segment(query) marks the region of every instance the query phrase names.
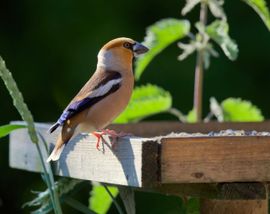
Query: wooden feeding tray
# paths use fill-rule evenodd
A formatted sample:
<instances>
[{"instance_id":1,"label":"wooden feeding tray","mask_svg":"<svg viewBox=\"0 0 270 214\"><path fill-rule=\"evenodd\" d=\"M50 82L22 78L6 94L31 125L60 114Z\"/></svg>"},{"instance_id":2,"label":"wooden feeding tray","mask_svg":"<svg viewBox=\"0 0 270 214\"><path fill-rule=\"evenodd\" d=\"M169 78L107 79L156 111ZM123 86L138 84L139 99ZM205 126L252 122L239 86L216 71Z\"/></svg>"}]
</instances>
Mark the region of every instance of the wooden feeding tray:
<instances>
[{"instance_id":1,"label":"wooden feeding tray","mask_svg":"<svg viewBox=\"0 0 270 214\"><path fill-rule=\"evenodd\" d=\"M121 138L112 149L109 137L105 137L98 151L95 146L96 139L90 135L80 135L67 144L59 161L53 163L55 175L102 182L117 185L123 185L135 187L139 190L198 197L221 199L266 199L267 189L266 181L270 181L270 137L268 133L263 133L258 136L254 134L253 130L260 131L270 131L270 121L259 123L222 123L212 122L204 124L182 124L178 122L144 122L136 124L113 125L109 128L134 134L135 136ZM13 132L10 136L10 167L35 172L42 172L41 163L35 145L31 143L26 129L20 129ZM58 133L48 135L47 131L50 125L42 123L36 123L37 130L43 137L47 143L51 149ZM226 130L226 129L245 130L253 136L213 136L213 131ZM175 135L165 136L171 132L207 133L212 131L212 134L203 136L199 135L191 136ZM47 151L43 148L44 159L47 159ZM12 122L18 124L23 122Z\"/></svg>"}]
</instances>

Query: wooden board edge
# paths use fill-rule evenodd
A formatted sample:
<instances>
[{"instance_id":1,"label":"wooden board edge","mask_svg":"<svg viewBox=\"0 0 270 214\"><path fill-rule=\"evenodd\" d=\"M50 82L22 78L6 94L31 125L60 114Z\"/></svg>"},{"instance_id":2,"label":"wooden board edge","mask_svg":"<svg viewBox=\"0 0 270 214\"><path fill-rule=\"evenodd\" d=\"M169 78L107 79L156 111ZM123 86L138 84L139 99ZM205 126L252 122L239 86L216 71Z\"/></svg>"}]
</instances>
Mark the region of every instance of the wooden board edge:
<instances>
[{"instance_id":1,"label":"wooden board edge","mask_svg":"<svg viewBox=\"0 0 270 214\"><path fill-rule=\"evenodd\" d=\"M203 179L203 173L198 172L193 175L196 178L191 181L186 179L173 179L169 176L167 178L166 165L170 165L170 163L175 164L175 160L170 160L169 162L164 160L164 156L169 153L167 152L174 151L170 147L173 143L174 147L173 148L179 144L179 148L181 148L181 142L187 144L188 142L199 145L200 142L202 146L202 144L207 142L209 146L209 144L214 143L212 144L216 146L220 145L218 144L225 145L221 143L228 143L228 145L233 145L234 142L237 146L241 146L245 147L247 142L253 146L257 146L261 144L268 145L270 144L270 136L198 136L194 137L187 137L189 138L184 137L176 138L178 137L166 138L166 137L161 139L161 183L165 184L174 183L211 183L244 182L269 182L269 174L266 168L265 170L265 174L267 171L267 175L262 175L256 179L252 178L241 178L243 179L233 178L221 179L219 178ZM166 151L168 147L168 151ZM169 171L172 172L172 170Z\"/></svg>"},{"instance_id":2,"label":"wooden board edge","mask_svg":"<svg viewBox=\"0 0 270 214\"><path fill-rule=\"evenodd\" d=\"M145 187L149 187L158 185L160 178L160 160L159 162L160 154L160 145L157 140L147 140L149 141L145 141L142 145L142 186Z\"/></svg>"},{"instance_id":3,"label":"wooden board edge","mask_svg":"<svg viewBox=\"0 0 270 214\"><path fill-rule=\"evenodd\" d=\"M266 183L252 182L246 183L242 183L200 183L166 184L161 184L158 186L151 188L137 188L138 191L145 191L152 192L169 195L174 195L184 197L197 197L210 199L227 200L246 200L265 199L267 198L268 186Z\"/></svg>"}]
</instances>

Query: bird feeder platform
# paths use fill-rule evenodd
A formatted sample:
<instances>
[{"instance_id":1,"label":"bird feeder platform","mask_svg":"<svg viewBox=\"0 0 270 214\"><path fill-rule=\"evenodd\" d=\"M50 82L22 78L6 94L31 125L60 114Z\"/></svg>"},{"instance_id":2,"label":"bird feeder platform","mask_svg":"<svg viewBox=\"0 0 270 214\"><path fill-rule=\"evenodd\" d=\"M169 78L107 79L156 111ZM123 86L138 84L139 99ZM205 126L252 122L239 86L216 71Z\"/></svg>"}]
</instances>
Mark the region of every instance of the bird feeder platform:
<instances>
[{"instance_id":1,"label":"bird feeder platform","mask_svg":"<svg viewBox=\"0 0 270 214\"><path fill-rule=\"evenodd\" d=\"M108 128L134 134L134 136L120 138L112 147L110 137L105 136L98 151L96 147L96 139L93 135L83 134L76 137L66 145L59 161L52 163L55 175L86 180L96 181L114 185L130 186L143 191L149 191L175 195L190 196L211 199L247 200L252 199L262 200L267 198L268 186L270 179L270 134L266 131L270 131L270 121L259 123L219 123L215 122L194 124L182 124L178 122L145 122L134 124L112 125ZM10 167L35 172L42 172L42 166L35 145L31 142L26 129L18 129L10 134ZM47 131L51 124L36 123L36 128L41 137L40 142L45 140L49 153L53 147L58 133L48 134ZM245 130L231 136L228 130L228 136L219 136L214 133L225 129L236 130ZM41 146L44 160L49 156L45 146ZM22 122L13 122L13 124L22 124ZM210 133L205 135L193 133ZM185 132L194 134L184 134L179 132ZM254 131L263 133L258 134ZM170 134L172 132L177 134Z\"/></svg>"}]
</instances>

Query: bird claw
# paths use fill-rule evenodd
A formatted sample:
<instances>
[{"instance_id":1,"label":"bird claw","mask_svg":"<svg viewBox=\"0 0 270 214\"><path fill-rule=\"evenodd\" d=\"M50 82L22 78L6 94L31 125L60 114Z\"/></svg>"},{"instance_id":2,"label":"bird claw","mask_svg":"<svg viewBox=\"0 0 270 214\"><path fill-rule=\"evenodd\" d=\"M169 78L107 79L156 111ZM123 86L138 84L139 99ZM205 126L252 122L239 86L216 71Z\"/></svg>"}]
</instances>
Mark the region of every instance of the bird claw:
<instances>
[{"instance_id":1,"label":"bird claw","mask_svg":"<svg viewBox=\"0 0 270 214\"><path fill-rule=\"evenodd\" d=\"M98 149L99 151L100 141L102 137L102 133L96 132L91 133L97 138L96 147L97 151Z\"/></svg>"},{"instance_id":2,"label":"bird claw","mask_svg":"<svg viewBox=\"0 0 270 214\"><path fill-rule=\"evenodd\" d=\"M131 136L133 134L128 133L124 133L124 132L117 133L116 131L108 129L106 129L99 132L93 132L92 134L97 138L96 149L99 150L100 143L100 139L101 139L103 135L109 135L112 139L111 144L113 149L116 142L119 137Z\"/></svg>"}]
</instances>

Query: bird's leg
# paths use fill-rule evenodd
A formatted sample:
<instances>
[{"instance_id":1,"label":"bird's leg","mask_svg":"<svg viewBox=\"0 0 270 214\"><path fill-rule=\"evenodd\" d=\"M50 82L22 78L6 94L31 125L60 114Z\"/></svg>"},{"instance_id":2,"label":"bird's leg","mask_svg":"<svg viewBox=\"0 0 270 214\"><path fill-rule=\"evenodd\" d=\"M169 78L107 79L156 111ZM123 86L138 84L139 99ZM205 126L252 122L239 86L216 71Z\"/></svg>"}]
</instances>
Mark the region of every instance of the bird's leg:
<instances>
[{"instance_id":1,"label":"bird's leg","mask_svg":"<svg viewBox=\"0 0 270 214\"><path fill-rule=\"evenodd\" d=\"M100 141L103 135L109 135L112 139L112 143L111 141L112 148L115 145L116 141L119 137L131 136L132 134L122 132L118 133L116 131L108 129L106 129L99 132L92 132L92 133L97 139L96 148L99 150Z\"/></svg>"},{"instance_id":2,"label":"bird's leg","mask_svg":"<svg viewBox=\"0 0 270 214\"><path fill-rule=\"evenodd\" d=\"M97 139L96 145L96 149L99 150L100 142L100 141L102 137L103 134L104 136L104 133L102 132L92 132L92 136L93 134Z\"/></svg>"},{"instance_id":3,"label":"bird's leg","mask_svg":"<svg viewBox=\"0 0 270 214\"><path fill-rule=\"evenodd\" d=\"M122 132L117 133L116 131L108 129L102 130L103 133L110 135L114 137L119 137L132 136L132 134L131 133L127 133L120 131Z\"/></svg>"},{"instance_id":4,"label":"bird's leg","mask_svg":"<svg viewBox=\"0 0 270 214\"><path fill-rule=\"evenodd\" d=\"M113 148L115 144L117 139L120 137L130 136L133 134L121 132L117 133L116 131L108 129L104 129L106 130L102 130L102 133L109 135L112 137L112 141L111 143Z\"/></svg>"}]
</instances>

